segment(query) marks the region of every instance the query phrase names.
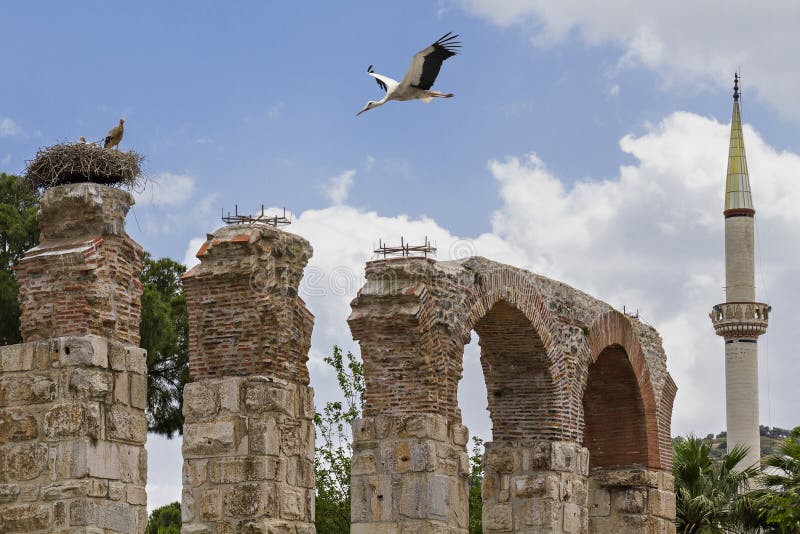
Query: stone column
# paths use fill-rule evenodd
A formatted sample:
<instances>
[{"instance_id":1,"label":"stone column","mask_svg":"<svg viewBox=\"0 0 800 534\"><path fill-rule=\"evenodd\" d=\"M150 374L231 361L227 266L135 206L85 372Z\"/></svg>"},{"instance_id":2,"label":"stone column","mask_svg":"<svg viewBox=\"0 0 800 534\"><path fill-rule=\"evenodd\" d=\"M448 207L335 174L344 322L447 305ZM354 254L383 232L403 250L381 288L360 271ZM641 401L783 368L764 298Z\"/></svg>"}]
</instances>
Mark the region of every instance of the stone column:
<instances>
[{"instance_id":1,"label":"stone column","mask_svg":"<svg viewBox=\"0 0 800 534\"><path fill-rule=\"evenodd\" d=\"M190 373L193 381L184 388L183 497L182 496L183 533L249 532L307 534L315 532L313 391L309 386L307 361L313 318L296 292L312 250L306 240L264 224L226 226L211 234L198 253L201 263L183 276L189 316Z\"/></svg>"},{"instance_id":2,"label":"stone column","mask_svg":"<svg viewBox=\"0 0 800 534\"><path fill-rule=\"evenodd\" d=\"M353 311L348 321L353 337L360 342L367 392L363 419L353 424L354 456L351 467L351 534L447 533L464 534L468 533L468 481L469 465L466 447L468 432L461 420L455 397L464 340L450 328L439 324L440 307L427 301L432 295L441 295L441 287L435 287L435 262L420 257L368 262L366 269L367 281L352 304ZM444 346L457 358L452 362L441 354Z\"/></svg>"},{"instance_id":3,"label":"stone column","mask_svg":"<svg viewBox=\"0 0 800 534\"><path fill-rule=\"evenodd\" d=\"M573 442L547 441L501 443L486 443L484 480L482 489L483 505L483 532L544 533L586 533L588 520L587 499L588 450Z\"/></svg>"},{"instance_id":4,"label":"stone column","mask_svg":"<svg viewBox=\"0 0 800 534\"><path fill-rule=\"evenodd\" d=\"M147 384L145 351L138 348L141 249L124 231L124 216L134 201L129 193L110 187L87 183L54 187L43 195L40 207L40 245L28 251L16 268L22 309L21 327L25 343L0 348L0 532L119 533L143 533L146 525L146 402Z\"/></svg>"},{"instance_id":5,"label":"stone column","mask_svg":"<svg viewBox=\"0 0 800 534\"><path fill-rule=\"evenodd\" d=\"M626 468L622 469L594 470L589 480L589 534L604 534L610 532L621 532L663 534L675 534L676 499L674 492L674 479L671 472L640 468Z\"/></svg>"},{"instance_id":6,"label":"stone column","mask_svg":"<svg viewBox=\"0 0 800 534\"><path fill-rule=\"evenodd\" d=\"M450 424L445 416L432 414L415 414L406 416L383 416L365 417L354 424L354 453L351 469L351 534L447 533L452 534L466 534L468 530L468 489L465 478L469 472L469 463L465 448L468 438L467 428L460 424Z\"/></svg>"}]
</instances>

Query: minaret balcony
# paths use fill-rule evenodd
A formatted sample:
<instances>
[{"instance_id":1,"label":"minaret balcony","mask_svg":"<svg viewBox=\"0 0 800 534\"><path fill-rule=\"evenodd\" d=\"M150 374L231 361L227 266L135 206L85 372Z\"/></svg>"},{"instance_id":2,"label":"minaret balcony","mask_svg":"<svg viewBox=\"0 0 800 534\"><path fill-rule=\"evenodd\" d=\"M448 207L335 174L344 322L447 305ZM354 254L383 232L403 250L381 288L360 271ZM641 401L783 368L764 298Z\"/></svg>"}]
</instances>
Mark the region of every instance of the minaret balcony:
<instances>
[{"instance_id":1,"label":"minaret balcony","mask_svg":"<svg viewBox=\"0 0 800 534\"><path fill-rule=\"evenodd\" d=\"M715 305L709 315L717 335L727 338L732 337L757 337L766 333L771 306L765 303L749 302L728 302Z\"/></svg>"}]
</instances>

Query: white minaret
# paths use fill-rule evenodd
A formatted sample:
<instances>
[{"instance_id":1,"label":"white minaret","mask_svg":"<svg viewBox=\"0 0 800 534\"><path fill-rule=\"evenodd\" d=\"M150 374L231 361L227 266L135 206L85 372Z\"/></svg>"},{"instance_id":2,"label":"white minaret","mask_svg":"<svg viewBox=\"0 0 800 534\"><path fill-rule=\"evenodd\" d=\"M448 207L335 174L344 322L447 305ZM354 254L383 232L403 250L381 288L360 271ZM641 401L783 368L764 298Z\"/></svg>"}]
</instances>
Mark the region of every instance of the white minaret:
<instances>
[{"instance_id":1,"label":"white minaret","mask_svg":"<svg viewBox=\"0 0 800 534\"><path fill-rule=\"evenodd\" d=\"M715 306L710 314L716 333L725 339L725 358L727 445L729 451L736 445L745 445L751 450L739 467L747 467L760 461L758 382L758 355L757 338L767 330L770 308L768 304L755 302L754 279L754 210L752 201L742 133L739 100L738 73L734 82L733 106L724 211L725 229L726 302Z\"/></svg>"}]
</instances>

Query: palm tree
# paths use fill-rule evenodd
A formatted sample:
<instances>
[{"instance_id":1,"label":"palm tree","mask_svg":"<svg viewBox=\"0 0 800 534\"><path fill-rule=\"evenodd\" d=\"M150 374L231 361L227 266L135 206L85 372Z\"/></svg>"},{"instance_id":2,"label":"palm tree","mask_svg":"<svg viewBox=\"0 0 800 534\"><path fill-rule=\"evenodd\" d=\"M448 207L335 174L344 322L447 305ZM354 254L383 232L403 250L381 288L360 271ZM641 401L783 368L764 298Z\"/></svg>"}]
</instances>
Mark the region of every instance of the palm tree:
<instances>
[{"instance_id":1,"label":"palm tree","mask_svg":"<svg viewBox=\"0 0 800 534\"><path fill-rule=\"evenodd\" d=\"M673 442L674 454L673 470L677 502L676 519L678 532L685 534L716 534L754 532L757 524L757 512L752 499L748 494L751 481L759 472L757 465L741 469L737 465L747 456L747 447L737 446L718 461L712 460L710 443L694 436L678 438Z\"/></svg>"},{"instance_id":2,"label":"palm tree","mask_svg":"<svg viewBox=\"0 0 800 534\"><path fill-rule=\"evenodd\" d=\"M800 427L795 427L789 437L780 444L776 453L765 457L762 461L764 473L761 478L762 489L754 494L760 509L760 516L767 532L784 533L793 533L800 532Z\"/></svg>"}]
</instances>

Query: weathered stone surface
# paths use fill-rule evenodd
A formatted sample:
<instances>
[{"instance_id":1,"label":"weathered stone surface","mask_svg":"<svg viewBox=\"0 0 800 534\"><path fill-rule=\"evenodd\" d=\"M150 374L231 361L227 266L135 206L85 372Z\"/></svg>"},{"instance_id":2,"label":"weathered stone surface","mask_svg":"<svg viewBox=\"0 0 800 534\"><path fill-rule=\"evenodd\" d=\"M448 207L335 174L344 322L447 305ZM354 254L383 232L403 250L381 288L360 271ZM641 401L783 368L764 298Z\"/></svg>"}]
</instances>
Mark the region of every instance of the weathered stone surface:
<instances>
[{"instance_id":1,"label":"weathered stone surface","mask_svg":"<svg viewBox=\"0 0 800 534\"><path fill-rule=\"evenodd\" d=\"M186 424L184 430L183 448L184 456L190 455L199 456L211 456L223 454L237 454L243 441L246 437L246 424L244 419L240 417L228 417L211 422Z\"/></svg>"},{"instance_id":2,"label":"weathered stone surface","mask_svg":"<svg viewBox=\"0 0 800 534\"><path fill-rule=\"evenodd\" d=\"M102 401L108 403L112 403L113 387L113 374L109 371L91 368L86 369L78 368L72 372L69 383L69 390L74 398Z\"/></svg>"},{"instance_id":3,"label":"weathered stone surface","mask_svg":"<svg viewBox=\"0 0 800 534\"><path fill-rule=\"evenodd\" d=\"M254 454L261 454L273 456L277 456L280 452L281 440L281 434L279 424L277 418L272 416L265 416L263 417L249 417L249 431L248 435L250 452Z\"/></svg>"},{"instance_id":4,"label":"weathered stone surface","mask_svg":"<svg viewBox=\"0 0 800 534\"><path fill-rule=\"evenodd\" d=\"M147 377L143 374L130 374L130 389L131 399L130 403L132 407L143 410L146 408L147 396Z\"/></svg>"},{"instance_id":5,"label":"weathered stone surface","mask_svg":"<svg viewBox=\"0 0 800 534\"><path fill-rule=\"evenodd\" d=\"M277 505L278 497L273 484L267 483L248 483L225 488L223 497L225 515L232 517L256 517L264 515L274 517L277 511Z\"/></svg>"},{"instance_id":6,"label":"weathered stone surface","mask_svg":"<svg viewBox=\"0 0 800 534\"><path fill-rule=\"evenodd\" d=\"M216 390L210 382L204 381L190 383L185 385L184 390L184 394L183 413L187 420L192 421L200 420L217 414L218 404L218 396Z\"/></svg>"},{"instance_id":7,"label":"weathered stone surface","mask_svg":"<svg viewBox=\"0 0 800 534\"><path fill-rule=\"evenodd\" d=\"M256 413L260 412L281 413L291 416L295 415L295 404L296 396L293 387L285 387L278 383L268 380L256 377L248 380L246 388L245 401L246 408L250 412Z\"/></svg>"},{"instance_id":8,"label":"weathered stone surface","mask_svg":"<svg viewBox=\"0 0 800 534\"><path fill-rule=\"evenodd\" d=\"M0 484L0 504L2 504L16 501L19 495L19 486L15 484Z\"/></svg>"},{"instance_id":9,"label":"weathered stone surface","mask_svg":"<svg viewBox=\"0 0 800 534\"><path fill-rule=\"evenodd\" d=\"M3 469L0 475L0 480L9 482L14 481L25 481L37 478L47 466L47 448L44 444L33 442L28 443L7 445L3 447L1 452Z\"/></svg>"},{"instance_id":10,"label":"weathered stone surface","mask_svg":"<svg viewBox=\"0 0 800 534\"><path fill-rule=\"evenodd\" d=\"M27 532L47 529L51 521L51 512L50 507L44 505L32 504L22 505L8 506L0 508L0 532L8 533Z\"/></svg>"},{"instance_id":11,"label":"weathered stone surface","mask_svg":"<svg viewBox=\"0 0 800 534\"><path fill-rule=\"evenodd\" d=\"M108 367L108 339L95 335L86 335L84 336L70 336L59 338L58 342L59 352L59 359L62 366L84 366L106 368Z\"/></svg>"},{"instance_id":12,"label":"weathered stone surface","mask_svg":"<svg viewBox=\"0 0 800 534\"><path fill-rule=\"evenodd\" d=\"M46 412L43 419L43 429L45 437L50 441L58 440L69 437L89 437L97 440L100 436L101 425L99 407L97 403L77 402L67 402L59 405Z\"/></svg>"},{"instance_id":13,"label":"weathered stone surface","mask_svg":"<svg viewBox=\"0 0 800 534\"><path fill-rule=\"evenodd\" d=\"M18 371L28 371L33 369L34 363L34 346L23 344L18 345L0 346L0 373Z\"/></svg>"},{"instance_id":14,"label":"weathered stone surface","mask_svg":"<svg viewBox=\"0 0 800 534\"><path fill-rule=\"evenodd\" d=\"M483 523L487 532L511 532L513 528L513 514L512 507L507 504L493 504L495 505L484 506L483 515Z\"/></svg>"},{"instance_id":15,"label":"weathered stone surface","mask_svg":"<svg viewBox=\"0 0 800 534\"><path fill-rule=\"evenodd\" d=\"M142 443L146 440L147 430L147 422L146 417L142 410L122 405L116 404L106 411L106 433L108 439L121 441Z\"/></svg>"},{"instance_id":16,"label":"weathered stone surface","mask_svg":"<svg viewBox=\"0 0 800 534\"><path fill-rule=\"evenodd\" d=\"M52 379L45 376L14 373L16 374L0 375L0 407L5 406L26 405L50 402L56 398L57 392L57 383Z\"/></svg>"},{"instance_id":17,"label":"weathered stone surface","mask_svg":"<svg viewBox=\"0 0 800 534\"><path fill-rule=\"evenodd\" d=\"M11 409L7 410L0 410L0 445L7 443L26 441L34 439L38 436L38 423L35 416L22 409Z\"/></svg>"}]
</instances>

